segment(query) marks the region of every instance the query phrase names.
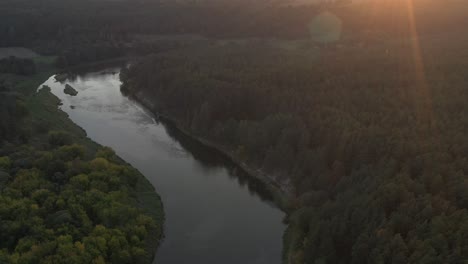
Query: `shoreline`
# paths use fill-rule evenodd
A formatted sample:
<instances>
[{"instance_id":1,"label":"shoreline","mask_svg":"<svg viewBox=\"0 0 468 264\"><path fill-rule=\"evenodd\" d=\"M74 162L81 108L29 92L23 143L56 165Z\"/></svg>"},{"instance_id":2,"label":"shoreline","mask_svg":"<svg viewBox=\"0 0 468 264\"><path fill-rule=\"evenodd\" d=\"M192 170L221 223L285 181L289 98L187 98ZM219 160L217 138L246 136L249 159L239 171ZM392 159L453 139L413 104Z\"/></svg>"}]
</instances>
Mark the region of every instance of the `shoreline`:
<instances>
[{"instance_id":1,"label":"shoreline","mask_svg":"<svg viewBox=\"0 0 468 264\"><path fill-rule=\"evenodd\" d=\"M164 206L156 187L152 185L150 181L136 168L121 157L115 154L118 160L118 163L130 166L138 172L138 180L136 185L131 194L135 199L136 207L142 210L155 221L156 225L154 229L148 231L148 236L145 245L148 254L147 263L153 263L159 248L164 239L164 233L165 217ZM52 117L57 116L61 119L63 124L62 129L74 135L80 144L84 146L88 152L94 152L100 147L104 147L105 145L100 144L89 137L86 130L74 122L66 112L60 108L60 99L49 90L43 91L47 93L46 97L40 98L36 95L37 91L48 78L61 72L68 72L68 69L55 69L44 71L39 71L32 77L34 81L30 85L28 89L32 91L32 87L34 87L34 92L26 96L31 96L41 104L41 107L46 106L53 106L53 110L48 112ZM82 69L84 70L88 67L98 67L110 63L121 63L126 62L128 58L120 58L117 60L111 61L97 61L92 64L80 65L74 70ZM52 99L52 102L47 101Z\"/></svg>"},{"instance_id":2,"label":"shoreline","mask_svg":"<svg viewBox=\"0 0 468 264\"><path fill-rule=\"evenodd\" d=\"M271 177L257 169L253 168L233 155L230 150L213 142L208 139L197 136L186 129L176 120L168 115L162 114L156 110L154 105L146 99L142 97L143 94L139 95L139 94L130 93L126 95L133 99L152 114L163 121L172 125L179 131L186 136L208 148L211 148L227 158L246 173L249 176L258 180L267 187L268 191L271 192L273 199L273 203L280 209L288 215L294 211L291 205L291 201L294 193L287 187L276 181Z\"/></svg>"},{"instance_id":3,"label":"shoreline","mask_svg":"<svg viewBox=\"0 0 468 264\"><path fill-rule=\"evenodd\" d=\"M89 71L89 69L91 69L95 67L101 68L102 67L111 66L115 66L116 64L125 63L138 58L137 56L124 56L122 57L118 57L109 59L90 62L75 65L67 67L61 69L61 72L80 71L84 70L85 71Z\"/></svg>"}]
</instances>

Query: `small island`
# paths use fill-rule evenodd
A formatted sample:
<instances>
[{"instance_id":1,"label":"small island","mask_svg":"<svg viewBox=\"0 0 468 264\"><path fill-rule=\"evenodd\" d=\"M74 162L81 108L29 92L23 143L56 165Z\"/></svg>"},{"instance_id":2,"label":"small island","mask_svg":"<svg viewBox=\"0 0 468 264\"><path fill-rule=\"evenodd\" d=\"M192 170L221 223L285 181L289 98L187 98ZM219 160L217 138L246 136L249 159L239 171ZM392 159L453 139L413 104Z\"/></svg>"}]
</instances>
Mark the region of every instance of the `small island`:
<instances>
[{"instance_id":1,"label":"small island","mask_svg":"<svg viewBox=\"0 0 468 264\"><path fill-rule=\"evenodd\" d=\"M71 85L67 84L65 86L64 93L71 96L76 96L78 93L79 92L75 90L77 89L74 89Z\"/></svg>"}]
</instances>

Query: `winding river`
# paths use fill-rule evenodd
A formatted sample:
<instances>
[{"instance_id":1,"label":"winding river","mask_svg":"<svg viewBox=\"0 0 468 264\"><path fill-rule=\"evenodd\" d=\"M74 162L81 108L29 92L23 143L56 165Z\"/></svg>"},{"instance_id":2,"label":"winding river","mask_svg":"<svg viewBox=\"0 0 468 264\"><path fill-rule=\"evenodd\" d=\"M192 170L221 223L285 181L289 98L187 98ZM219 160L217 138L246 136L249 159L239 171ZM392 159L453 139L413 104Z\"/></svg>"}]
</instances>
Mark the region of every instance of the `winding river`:
<instances>
[{"instance_id":1,"label":"winding river","mask_svg":"<svg viewBox=\"0 0 468 264\"><path fill-rule=\"evenodd\" d=\"M136 102L122 95L120 91L119 68L109 68L104 70L79 74L63 82L57 82L53 76L43 84L51 88L52 93L62 100L61 109L67 113L74 122L85 130L90 138L100 144L112 147L116 153L144 174L155 187L162 199L166 215L164 232L165 237L156 254L154 264L281 264L282 237L286 227L283 223L284 213L272 204L270 195L263 189L261 184L246 175L230 161L215 151L206 147L183 135L170 125L156 120L154 116ZM64 94L65 84L69 84L79 92L75 97Z\"/></svg>"}]
</instances>

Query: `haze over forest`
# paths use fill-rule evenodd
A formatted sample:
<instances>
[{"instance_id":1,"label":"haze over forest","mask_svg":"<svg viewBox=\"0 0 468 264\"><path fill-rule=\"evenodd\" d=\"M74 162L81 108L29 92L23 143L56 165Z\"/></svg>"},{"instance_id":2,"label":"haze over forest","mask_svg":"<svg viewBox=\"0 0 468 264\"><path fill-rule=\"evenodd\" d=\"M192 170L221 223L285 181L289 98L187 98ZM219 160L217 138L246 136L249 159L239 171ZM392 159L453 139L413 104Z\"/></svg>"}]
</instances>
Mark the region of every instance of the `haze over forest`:
<instances>
[{"instance_id":1,"label":"haze over forest","mask_svg":"<svg viewBox=\"0 0 468 264\"><path fill-rule=\"evenodd\" d=\"M274 263L301 264L360 263L465 263L468 259L468 82L468 2L464 0L177 0L4 0L0 2L0 263L165 263L189 261L193 263ZM133 120L129 128L118 127L121 120ZM108 136L93 131L100 124ZM103 145L114 143L115 151ZM282 243L282 251L271 241Z\"/></svg>"}]
</instances>

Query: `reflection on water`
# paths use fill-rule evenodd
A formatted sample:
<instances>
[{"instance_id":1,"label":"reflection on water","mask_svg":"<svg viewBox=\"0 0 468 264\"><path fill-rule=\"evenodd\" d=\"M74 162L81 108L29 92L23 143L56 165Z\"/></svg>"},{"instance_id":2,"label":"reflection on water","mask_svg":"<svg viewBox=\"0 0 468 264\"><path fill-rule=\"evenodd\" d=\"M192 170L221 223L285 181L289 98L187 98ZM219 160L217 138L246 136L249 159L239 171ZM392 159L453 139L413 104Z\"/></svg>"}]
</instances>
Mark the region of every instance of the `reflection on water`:
<instances>
[{"instance_id":1,"label":"reflection on water","mask_svg":"<svg viewBox=\"0 0 468 264\"><path fill-rule=\"evenodd\" d=\"M119 68L109 68L103 71L77 74L60 84L52 77L44 84L51 87L52 92L63 101L61 108L68 113L71 119L87 131L88 136L97 142L111 147L124 159L142 172L156 188L163 201L166 215L165 238L156 255L155 263L167 264L204 263L223 263L230 264L249 263L270 264L281 263L282 237L285 227L282 222L284 214L271 203L271 196L258 181L249 177L226 157L184 135L172 126L155 120L152 115L137 103L122 95L120 91ZM65 84L69 84L79 92L76 97L65 95L63 91Z\"/></svg>"},{"instance_id":2,"label":"reflection on water","mask_svg":"<svg viewBox=\"0 0 468 264\"><path fill-rule=\"evenodd\" d=\"M198 161L205 168L225 168L229 177L237 181L240 186L246 186L251 194L257 196L266 202L272 203L273 199L272 195L260 180L250 177L245 171L235 164L226 156L211 148L205 146L187 136L170 123L166 122L161 122L166 128L168 135L176 141Z\"/></svg>"}]
</instances>

